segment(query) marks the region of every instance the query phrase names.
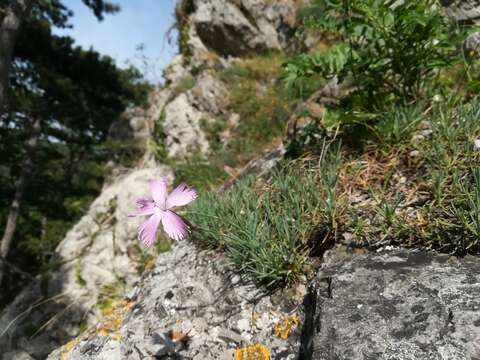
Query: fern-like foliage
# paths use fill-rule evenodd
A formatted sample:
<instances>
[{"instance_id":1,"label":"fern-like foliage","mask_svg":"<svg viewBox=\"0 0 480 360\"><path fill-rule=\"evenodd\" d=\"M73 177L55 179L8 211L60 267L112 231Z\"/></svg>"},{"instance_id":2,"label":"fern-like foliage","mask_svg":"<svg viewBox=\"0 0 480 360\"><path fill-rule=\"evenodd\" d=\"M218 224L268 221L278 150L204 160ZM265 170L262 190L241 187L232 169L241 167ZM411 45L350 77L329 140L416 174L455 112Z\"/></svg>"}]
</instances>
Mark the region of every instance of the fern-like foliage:
<instances>
[{"instance_id":1,"label":"fern-like foliage","mask_svg":"<svg viewBox=\"0 0 480 360\"><path fill-rule=\"evenodd\" d=\"M363 104L370 108L384 107L385 103L400 102L407 103L422 96L426 83L437 75L440 70L462 60L458 47L461 43L461 33L455 23L443 15L440 4L435 0L406 0L402 1L368 0L316 0L313 6L303 10L300 15L305 28L314 29L334 40L335 45L325 52L301 54L293 58L284 65L285 74L284 78L287 88L292 89L301 84L304 79L314 76L329 77L337 74L341 80L348 78L357 88L362 89Z\"/></svg>"}]
</instances>

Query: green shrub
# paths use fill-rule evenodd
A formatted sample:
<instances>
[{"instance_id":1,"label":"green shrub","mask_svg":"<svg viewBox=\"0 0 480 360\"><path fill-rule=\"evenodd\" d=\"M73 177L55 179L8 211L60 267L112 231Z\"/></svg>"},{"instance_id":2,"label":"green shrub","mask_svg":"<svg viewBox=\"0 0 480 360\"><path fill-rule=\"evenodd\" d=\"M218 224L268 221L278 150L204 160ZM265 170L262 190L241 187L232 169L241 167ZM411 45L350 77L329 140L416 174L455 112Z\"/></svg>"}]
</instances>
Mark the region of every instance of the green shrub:
<instances>
[{"instance_id":1,"label":"green shrub","mask_svg":"<svg viewBox=\"0 0 480 360\"><path fill-rule=\"evenodd\" d=\"M171 95L170 95L172 99L176 97L176 96L193 88L194 87L196 83L196 79L191 75L187 75L179 79L179 80L177 84L173 90Z\"/></svg>"},{"instance_id":2,"label":"green shrub","mask_svg":"<svg viewBox=\"0 0 480 360\"><path fill-rule=\"evenodd\" d=\"M462 57L457 48L461 42L456 37L460 35L454 23L442 14L442 8L436 0L407 0L403 1L365 0L317 0L314 7L309 11L304 11L303 18L304 24L330 34L336 39L336 45L326 52L311 54L303 54L293 58L285 64L285 81L288 88L301 87L302 81L318 74L326 78L338 75L341 81L345 80L352 83L357 90L350 98L348 108L371 111L385 108L388 104L407 103L423 96L428 83L438 75L440 70L460 61Z\"/></svg>"}]
</instances>

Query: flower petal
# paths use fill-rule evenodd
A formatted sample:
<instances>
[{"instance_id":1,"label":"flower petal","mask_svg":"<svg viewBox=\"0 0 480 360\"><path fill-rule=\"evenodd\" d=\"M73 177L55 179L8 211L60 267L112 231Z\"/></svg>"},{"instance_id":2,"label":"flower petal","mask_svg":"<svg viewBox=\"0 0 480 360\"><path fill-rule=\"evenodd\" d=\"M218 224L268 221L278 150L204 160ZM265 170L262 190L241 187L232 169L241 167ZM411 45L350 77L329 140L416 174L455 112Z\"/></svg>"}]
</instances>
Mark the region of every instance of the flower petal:
<instances>
[{"instance_id":1,"label":"flower petal","mask_svg":"<svg viewBox=\"0 0 480 360\"><path fill-rule=\"evenodd\" d=\"M139 229L138 238L144 245L148 247L152 246L156 239L156 233L161 220L162 216L161 212L157 209L151 217L147 219L147 221L140 225Z\"/></svg>"},{"instance_id":2,"label":"flower petal","mask_svg":"<svg viewBox=\"0 0 480 360\"><path fill-rule=\"evenodd\" d=\"M169 209L173 207L186 205L196 199L198 195L196 191L185 183L181 183L178 187L174 189L168 197L166 201L166 209Z\"/></svg>"},{"instance_id":3,"label":"flower petal","mask_svg":"<svg viewBox=\"0 0 480 360\"><path fill-rule=\"evenodd\" d=\"M151 215L154 213L155 209L155 203L151 200L140 198L141 199L137 199L136 204L137 209L135 214L129 215L131 217L140 216Z\"/></svg>"},{"instance_id":4,"label":"flower petal","mask_svg":"<svg viewBox=\"0 0 480 360\"><path fill-rule=\"evenodd\" d=\"M177 240L181 240L187 236L189 229L187 225L180 216L173 212L169 210L162 212L162 216L161 216L163 227L168 236L172 239Z\"/></svg>"},{"instance_id":5,"label":"flower petal","mask_svg":"<svg viewBox=\"0 0 480 360\"><path fill-rule=\"evenodd\" d=\"M151 182L151 189L152 197L157 206L163 208L165 205L167 193L167 181L165 177L159 180L155 180Z\"/></svg>"}]
</instances>

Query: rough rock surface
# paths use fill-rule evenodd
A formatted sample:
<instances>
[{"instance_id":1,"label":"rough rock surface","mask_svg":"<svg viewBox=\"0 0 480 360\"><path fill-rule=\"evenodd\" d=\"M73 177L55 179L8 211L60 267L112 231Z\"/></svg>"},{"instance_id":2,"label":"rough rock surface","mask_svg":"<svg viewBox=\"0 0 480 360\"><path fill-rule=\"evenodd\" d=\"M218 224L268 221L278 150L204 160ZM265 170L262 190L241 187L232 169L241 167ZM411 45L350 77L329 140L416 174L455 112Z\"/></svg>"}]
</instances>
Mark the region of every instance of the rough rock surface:
<instances>
[{"instance_id":1,"label":"rough rock surface","mask_svg":"<svg viewBox=\"0 0 480 360\"><path fill-rule=\"evenodd\" d=\"M183 2L189 18L188 44L194 57L209 48L224 56L241 56L256 51L261 51L269 49L283 49L289 46L289 41L293 38L295 27L296 11L302 2L294 0L273 1L261 0L187 0Z\"/></svg>"},{"instance_id":2,"label":"rough rock surface","mask_svg":"<svg viewBox=\"0 0 480 360\"><path fill-rule=\"evenodd\" d=\"M373 253L349 253L341 248L336 248L326 253L325 262L318 274L316 281L317 297L311 296L314 292L312 287L306 305L307 315L302 336L303 348L301 359L334 360L366 359L437 360L460 360L480 358L480 263L477 257L468 257L461 259L449 259L447 255L441 255L415 250L396 249Z\"/></svg>"},{"instance_id":3,"label":"rough rock surface","mask_svg":"<svg viewBox=\"0 0 480 360\"><path fill-rule=\"evenodd\" d=\"M474 24L478 25L480 18L480 0L442 0L441 3L445 8L445 14L463 24ZM478 60L480 57L479 53L480 47L480 34L478 31L469 35L466 39L463 45L463 49L464 55L467 60Z\"/></svg>"},{"instance_id":4,"label":"rough rock surface","mask_svg":"<svg viewBox=\"0 0 480 360\"><path fill-rule=\"evenodd\" d=\"M208 143L203 132L200 127L200 121L204 114L198 110L190 103L186 94L180 94L165 107L165 116L163 128L166 135L165 144L169 158L181 158L193 152L199 152L205 155L208 151Z\"/></svg>"},{"instance_id":5,"label":"rough rock surface","mask_svg":"<svg viewBox=\"0 0 480 360\"><path fill-rule=\"evenodd\" d=\"M149 165L154 165L153 159L153 155L149 146L156 121L158 120L164 107L170 96L170 89L166 88L155 87L150 93L148 97L148 105L146 108L138 107L127 110L120 119L112 124L109 130L109 137L114 140L122 142L127 142L128 146L133 146L137 148L143 156L142 163L143 168ZM119 169L112 163L114 172L112 179L118 174Z\"/></svg>"},{"instance_id":6,"label":"rough rock surface","mask_svg":"<svg viewBox=\"0 0 480 360\"><path fill-rule=\"evenodd\" d=\"M225 100L228 96L228 92L224 84L207 72L194 80L196 84L190 89L181 93L175 97L165 106L163 115L163 130L166 136L165 141L168 157L173 158L185 158L192 154L198 154L207 155L209 150L209 145L205 135L201 128L200 123L201 119L208 120L223 113L226 105Z\"/></svg>"},{"instance_id":7,"label":"rough rock surface","mask_svg":"<svg viewBox=\"0 0 480 360\"><path fill-rule=\"evenodd\" d=\"M266 150L264 153L248 162L238 174L233 178L225 182L220 191L226 191L232 187L237 181L247 176L253 176L260 177L264 176L270 172L284 157L285 153L285 149L282 143L280 145L272 149Z\"/></svg>"},{"instance_id":8,"label":"rough rock surface","mask_svg":"<svg viewBox=\"0 0 480 360\"><path fill-rule=\"evenodd\" d=\"M0 319L0 355L14 349L21 350L39 359L44 358L61 343L70 338L78 335L81 323L85 326L97 322L100 314L94 306L98 301L102 287L110 285L120 279L131 285L138 279L134 258L137 227L141 219L128 218L134 207L136 198L149 195L149 182L162 176L172 179L171 170L164 165L149 169L135 170L116 179L114 183L105 187L101 194L93 203L88 212L67 234L56 250L57 269L51 272L49 277L39 278L22 291L13 302L4 311ZM36 330L43 328L38 335L31 338L26 335L32 326Z\"/></svg>"},{"instance_id":9,"label":"rough rock surface","mask_svg":"<svg viewBox=\"0 0 480 360\"><path fill-rule=\"evenodd\" d=\"M170 252L160 255L153 271L141 279L130 295L131 309L117 333L99 335L95 331L78 340L73 348L65 347L58 349L49 356L48 360L151 359L164 355L171 358L196 359L233 359L234 349L259 343L268 348L273 359L294 359L297 351L300 328L293 326L287 340L274 336L274 328L286 319L291 319L299 315L299 309L303 296L302 287L278 294L268 295L260 293L257 287L244 283L239 276L233 274L228 264L222 255L214 252L198 251L190 242L185 241L176 244ZM172 340L171 330L176 334L187 334L191 340L184 342Z\"/></svg>"},{"instance_id":10,"label":"rough rock surface","mask_svg":"<svg viewBox=\"0 0 480 360\"><path fill-rule=\"evenodd\" d=\"M441 0L442 5L446 7L446 14L454 18L459 21L477 21L480 17L480 1L476 0Z\"/></svg>"}]
</instances>

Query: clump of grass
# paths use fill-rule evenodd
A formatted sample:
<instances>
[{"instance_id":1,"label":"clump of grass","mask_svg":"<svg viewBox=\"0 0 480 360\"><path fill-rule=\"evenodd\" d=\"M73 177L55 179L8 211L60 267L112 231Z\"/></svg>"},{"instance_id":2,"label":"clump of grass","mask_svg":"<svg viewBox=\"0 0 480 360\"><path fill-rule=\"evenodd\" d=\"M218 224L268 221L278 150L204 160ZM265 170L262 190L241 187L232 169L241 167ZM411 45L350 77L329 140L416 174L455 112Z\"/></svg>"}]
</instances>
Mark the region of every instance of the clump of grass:
<instances>
[{"instance_id":1,"label":"clump of grass","mask_svg":"<svg viewBox=\"0 0 480 360\"><path fill-rule=\"evenodd\" d=\"M196 81L194 77L190 75L187 75L182 78L179 81L176 87L177 91L178 91L182 92L187 91L194 87L196 83Z\"/></svg>"},{"instance_id":2,"label":"clump of grass","mask_svg":"<svg viewBox=\"0 0 480 360\"><path fill-rule=\"evenodd\" d=\"M344 231L354 235L355 244L375 247L390 244L409 246L421 246L455 254L478 253L480 249L480 165L480 152L474 149L474 141L480 134L478 119L480 112L480 98L461 104L447 100L442 103L433 104L427 108L419 103L413 108L397 108L388 118L389 123L378 122L376 128L378 137L384 141L366 146L361 154L356 151L350 151L350 159L342 169L342 187L354 200L359 199L350 209L350 217L337 220Z\"/></svg>"},{"instance_id":3,"label":"clump of grass","mask_svg":"<svg viewBox=\"0 0 480 360\"><path fill-rule=\"evenodd\" d=\"M212 151L217 151L221 150L223 146L222 141L220 134L227 129L228 125L225 119L211 119L202 118L200 121L200 125L207 138L209 144Z\"/></svg>"},{"instance_id":4,"label":"clump of grass","mask_svg":"<svg viewBox=\"0 0 480 360\"><path fill-rule=\"evenodd\" d=\"M286 57L284 53L277 51L270 51L262 54L258 54L254 56L250 56L242 59L237 60L230 66L224 69L220 75L220 78L228 84L233 81L238 80L242 78L251 79L258 81L274 81L281 75L282 69L282 64L286 61Z\"/></svg>"},{"instance_id":5,"label":"clump of grass","mask_svg":"<svg viewBox=\"0 0 480 360\"><path fill-rule=\"evenodd\" d=\"M375 131L380 140L389 144L396 144L411 137L412 133L416 130L419 123L422 119L422 107L415 105L408 107L403 107L395 108L379 117L378 123L375 126Z\"/></svg>"},{"instance_id":6,"label":"clump of grass","mask_svg":"<svg viewBox=\"0 0 480 360\"><path fill-rule=\"evenodd\" d=\"M83 266L81 260L78 260L75 266L75 281L78 286L82 287L82 288L86 286L87 284L86 280L83 278L82 274Z\"/></svg>"},{"instance_id":7,"label":"clump of grass","mask_svg":"<svg viewBox=\"0 0 480 360\"><path fill-rule=\"evenodd\" d=\"M152 139L148 145L150 149L155 156L159 161L165 161L168 156L168 152L165 143L167 137L164 128L165 119L166 115L165 109L162 109L158 120L154 122L154 126Z\"/></svg>"},{"instance_id":8,"label":"clump of grass","mask_svg":"<svg viewBox=\"0 0 480 360\"><path fill-rule=\"evenodd\" d=\"M336 149L320 160L319 164L299 161L290 163L277 170L266 180L256 180L251 177L244 178L225 194L210 193L198 199L188 211L188 217L194 227L192 234L193 240L207 247L221 248L240 270L254 279L269 286L289 283L308 270L308 261L310 250L315 246L316 234L320 227L323 233L335 234L333 218L338 208L336 197L337 173L341 153ZM324 171L318 172L317 165Z\"/></svg>"}]
</instances>

